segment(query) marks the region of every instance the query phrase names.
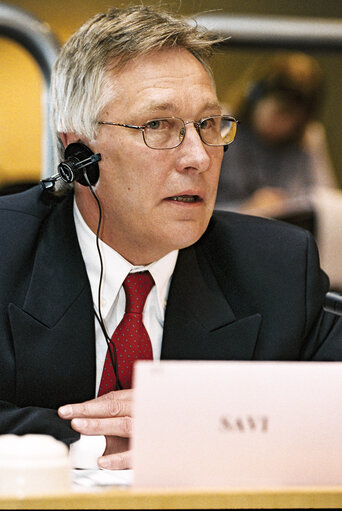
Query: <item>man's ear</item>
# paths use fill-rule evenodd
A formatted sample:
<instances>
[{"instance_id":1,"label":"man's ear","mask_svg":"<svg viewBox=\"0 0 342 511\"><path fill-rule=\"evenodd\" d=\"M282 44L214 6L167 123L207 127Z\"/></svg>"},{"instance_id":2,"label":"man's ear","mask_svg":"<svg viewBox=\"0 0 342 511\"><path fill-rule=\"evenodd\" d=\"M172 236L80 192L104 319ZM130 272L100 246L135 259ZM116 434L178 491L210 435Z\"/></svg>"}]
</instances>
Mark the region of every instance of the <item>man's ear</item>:
<instances>
[{"instance_id":1,"label":"man's ear","mask_svg":"<svg viewBox=\"0 0 342 511\"><path fill-rule=\"evenodd\" d=\"M59 134L60 138L65 148L66 147L72 143L78 142L80 141L80 137L76 134L72 132L62 132L60 133Z\"/></svg>"}]
</instances>

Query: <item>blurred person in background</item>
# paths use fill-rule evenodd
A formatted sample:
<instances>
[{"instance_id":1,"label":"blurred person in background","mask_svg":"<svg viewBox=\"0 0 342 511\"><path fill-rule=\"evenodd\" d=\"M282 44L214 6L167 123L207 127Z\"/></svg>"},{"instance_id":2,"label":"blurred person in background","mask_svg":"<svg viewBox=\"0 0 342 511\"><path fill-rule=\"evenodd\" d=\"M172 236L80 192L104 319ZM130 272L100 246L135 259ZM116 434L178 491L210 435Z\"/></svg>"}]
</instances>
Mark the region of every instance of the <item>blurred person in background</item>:
<instances>
[{"instance_id":1,"label":"blurred person in background","mask_svg":"<svg viewBox=\"0 0 342 511\"><path fill-rule=\"evenodd\" d=\"M317 187L337 188L337 182L330 158L324 128L317 116L321 105L324 87L323 73L316 60L303 53L285 53L281 52L266 61L263 66L258 62L248 70L245 76L229 91L228 96L230 113L240 121L237 140L224 155L216 204L217 208L232 209L237 211L265 216L281 216L294 209L306 209L310 192Z\"/></svg>"}]
</instances>

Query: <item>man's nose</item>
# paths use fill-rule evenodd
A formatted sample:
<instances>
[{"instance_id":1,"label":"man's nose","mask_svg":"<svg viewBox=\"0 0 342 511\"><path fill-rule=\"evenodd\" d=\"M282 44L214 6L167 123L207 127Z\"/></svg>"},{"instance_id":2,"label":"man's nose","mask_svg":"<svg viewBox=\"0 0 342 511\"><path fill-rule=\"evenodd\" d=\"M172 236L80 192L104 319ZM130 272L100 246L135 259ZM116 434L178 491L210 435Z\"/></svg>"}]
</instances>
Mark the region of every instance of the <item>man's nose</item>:
<instances>
[{"instance_id":1,"label":"man's nose","mask_svg":"<svg viewBox=\"0 0 342 511\"><path fill-rule=\"evenodd\" d=\"M184 137L180 147L180 157L177 164L178 171L191 170L198 172L205 172L210 167L210 158L206 146L202 141L197 127L192 120L186 123Z\"/></svg>"}]
</instances>

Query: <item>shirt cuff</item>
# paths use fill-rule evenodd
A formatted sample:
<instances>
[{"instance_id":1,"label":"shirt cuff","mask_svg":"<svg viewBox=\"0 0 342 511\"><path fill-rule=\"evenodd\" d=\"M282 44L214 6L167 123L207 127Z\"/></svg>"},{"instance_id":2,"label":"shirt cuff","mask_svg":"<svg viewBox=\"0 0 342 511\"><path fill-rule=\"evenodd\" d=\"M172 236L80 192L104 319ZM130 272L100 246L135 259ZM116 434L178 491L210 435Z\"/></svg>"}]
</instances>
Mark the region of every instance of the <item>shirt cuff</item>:
<instances>
[{"instance_id":1,"label":"shirt cuff","mask_svg":"<svg viewBox=\"0 0 342 511\"><path fill-rule=\"evenodd\" d=\"M79 440L75 442L70 445L69 455L71 462L73 468L86 469L94 469L99 468L97 463L97 459L103 454L106 447L106 443L105 436L89 436L81 435Z\"/></svg>"}]
</instances>

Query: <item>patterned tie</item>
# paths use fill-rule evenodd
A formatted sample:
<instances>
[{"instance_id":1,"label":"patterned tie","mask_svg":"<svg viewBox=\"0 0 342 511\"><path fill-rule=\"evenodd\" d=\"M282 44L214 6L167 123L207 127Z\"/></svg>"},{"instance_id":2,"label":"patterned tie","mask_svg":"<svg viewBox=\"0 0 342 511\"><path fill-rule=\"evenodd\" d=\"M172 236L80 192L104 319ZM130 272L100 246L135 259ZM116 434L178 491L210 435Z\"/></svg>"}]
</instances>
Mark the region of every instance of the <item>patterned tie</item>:
<instances>
[{"instance_id":1,"label":"patterned tie","mask_svg":"<svg viewBox=\"0 0 342 511\"><path fill-rule=\"evenodd\" d=\"M126 296L126 306L124 316L112 335L110 347L108 348L99 389L98 396L105 394L115 389L116 379L113 369L109 350L110 348L114 361L113 346L115 346L119 380L121 388L131 388L133 362L138 359L153 359L151 341L142 321L142 313L147 296L154 285L154 279L148 271L131 273L126 278L123 284Z\"/></svg>"}]
</instances>

